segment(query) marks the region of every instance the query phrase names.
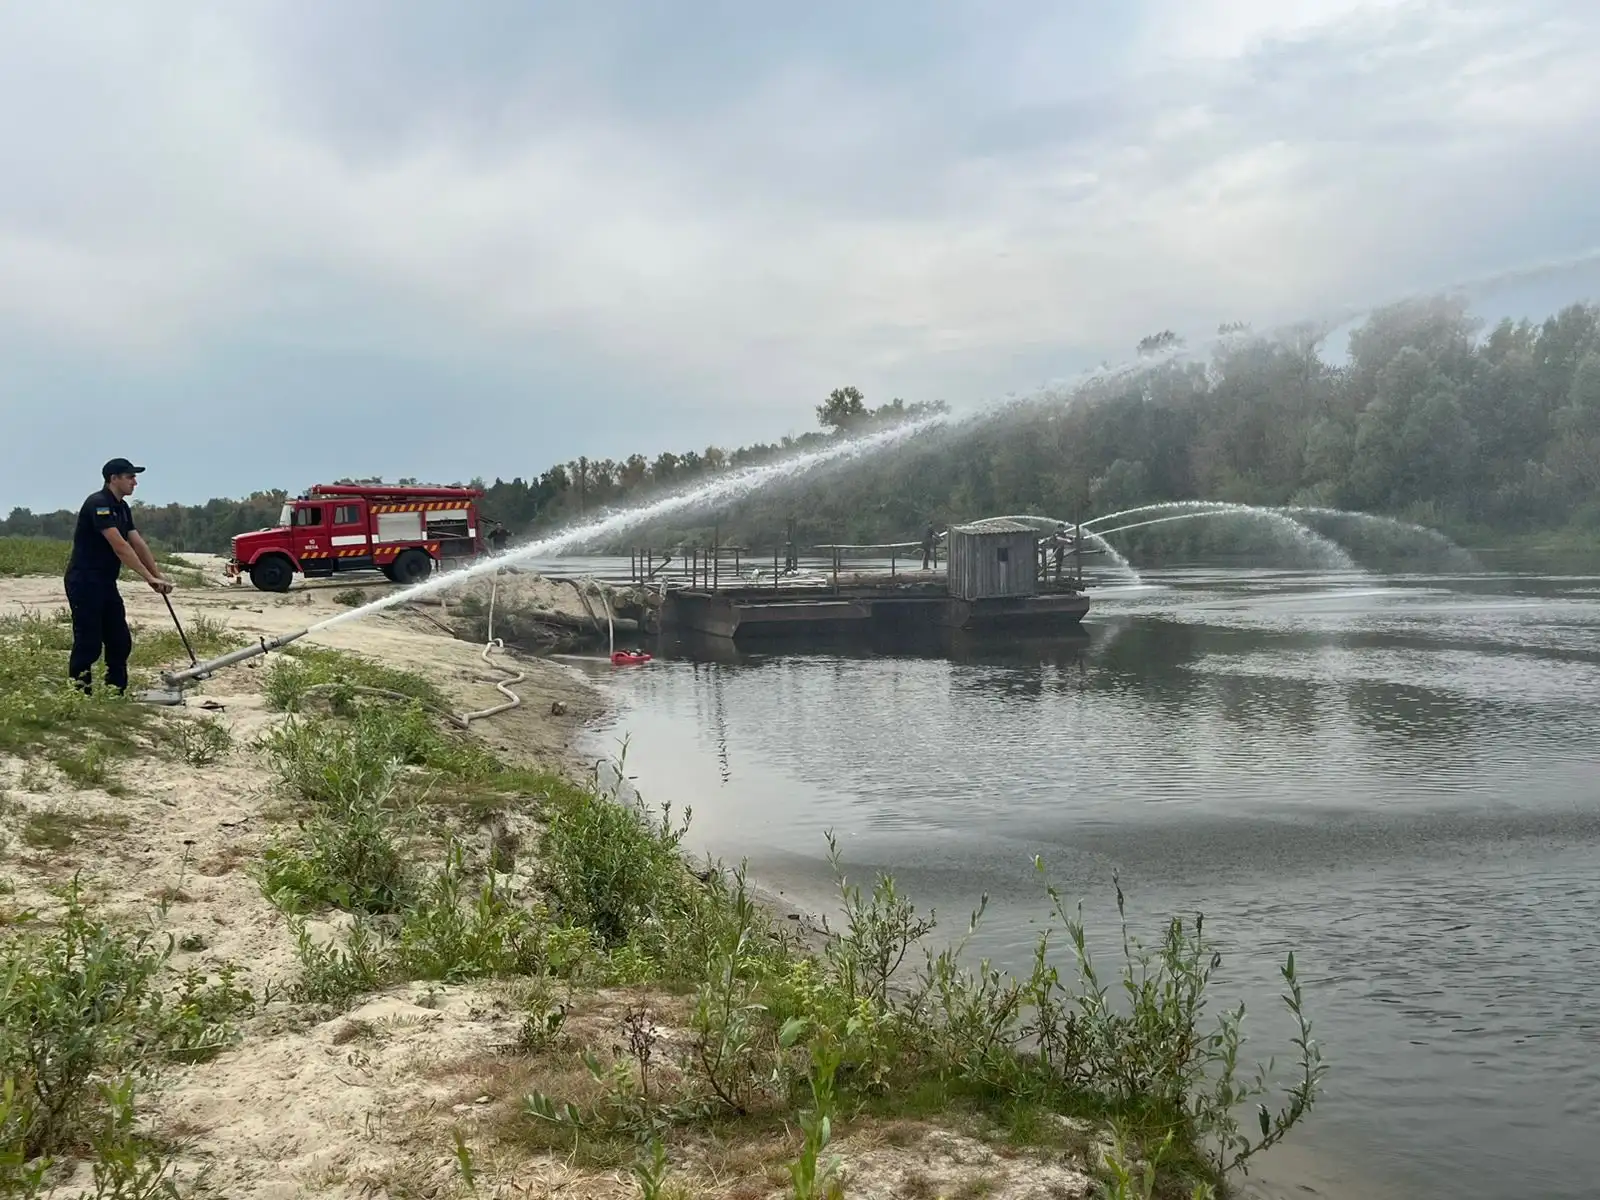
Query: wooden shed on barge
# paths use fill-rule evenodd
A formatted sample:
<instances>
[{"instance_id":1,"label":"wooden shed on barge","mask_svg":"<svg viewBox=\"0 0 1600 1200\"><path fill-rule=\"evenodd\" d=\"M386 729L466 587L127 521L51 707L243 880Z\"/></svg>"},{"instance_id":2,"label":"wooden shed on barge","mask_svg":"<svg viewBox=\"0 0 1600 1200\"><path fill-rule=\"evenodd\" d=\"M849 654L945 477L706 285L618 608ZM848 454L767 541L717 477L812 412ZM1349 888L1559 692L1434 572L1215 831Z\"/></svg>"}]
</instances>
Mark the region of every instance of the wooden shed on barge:
<instances>
[{"instance_id":1,"label":"wooden shed on barge","mask_svg":"<svg viewBox=\"0 0 1600 1200\"><path fill-rule=\"evenodd\" d=\"M969 601L1032 596L1038 592L1038 545L1041 534L1032 527L1015 521L993 520L972 524L951 526L948 531L947 579L949 595L955 599Z\"/></svg>"}]
</instances>

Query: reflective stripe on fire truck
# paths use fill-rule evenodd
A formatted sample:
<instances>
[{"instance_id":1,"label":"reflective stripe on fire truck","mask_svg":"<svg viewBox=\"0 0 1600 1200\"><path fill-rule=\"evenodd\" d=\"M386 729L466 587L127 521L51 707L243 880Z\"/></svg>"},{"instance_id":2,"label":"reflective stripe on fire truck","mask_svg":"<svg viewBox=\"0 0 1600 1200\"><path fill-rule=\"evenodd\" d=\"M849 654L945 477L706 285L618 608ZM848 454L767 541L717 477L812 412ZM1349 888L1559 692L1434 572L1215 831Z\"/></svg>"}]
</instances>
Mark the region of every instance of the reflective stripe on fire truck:
<instances>
[{"instance_id":1,"label":"reflective stripe on fire truck","mask_svg":"<svg viewBox=\"0 0 1600 1200\"><path fill-rule=\"evenodd\" d=\"M300 555L300 559L320 559L336 557L361 557L369 555L369 550L363 546L359 548L345 548L330 552L311 550L303 551ZM379 548L377 553L385 557L396 557L407 549L422 548L436 556L440 547L438 542L414 543L385 546Z\"/></svg>"},{"instance_id":2,"label":"reflective stripe on fire truck","mask_svg":"<svg viewBox=\"0 0 1600 1200\"><path fill-rule=\"evenodd\" d=\"M375 504L371 505L371 511L375 513L434 511L445 510L453 510L465 516L466 510L459 501L442 501L404 504Z\"/></svg>"}]
</instances>

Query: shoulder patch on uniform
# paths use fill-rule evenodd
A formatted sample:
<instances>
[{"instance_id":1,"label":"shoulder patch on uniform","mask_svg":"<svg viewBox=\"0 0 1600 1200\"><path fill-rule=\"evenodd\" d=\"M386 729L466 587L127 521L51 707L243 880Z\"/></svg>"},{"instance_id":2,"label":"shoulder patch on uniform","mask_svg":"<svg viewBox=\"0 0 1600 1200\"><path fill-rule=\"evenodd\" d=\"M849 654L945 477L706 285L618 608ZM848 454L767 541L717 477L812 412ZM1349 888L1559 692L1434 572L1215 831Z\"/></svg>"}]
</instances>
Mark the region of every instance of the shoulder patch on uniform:
<instances>
[{"instance_id":1,"label":"shoulder patch on uniform","mask_svg":"<svg viewBox=\"0 0 1600 1200\"><path fill-rule=\"evenodd\" d=\"M111 510L108 508L97 508L95 511L95 515L100 516L107 516L111 515Z\"/></svg>"}]
</instances>

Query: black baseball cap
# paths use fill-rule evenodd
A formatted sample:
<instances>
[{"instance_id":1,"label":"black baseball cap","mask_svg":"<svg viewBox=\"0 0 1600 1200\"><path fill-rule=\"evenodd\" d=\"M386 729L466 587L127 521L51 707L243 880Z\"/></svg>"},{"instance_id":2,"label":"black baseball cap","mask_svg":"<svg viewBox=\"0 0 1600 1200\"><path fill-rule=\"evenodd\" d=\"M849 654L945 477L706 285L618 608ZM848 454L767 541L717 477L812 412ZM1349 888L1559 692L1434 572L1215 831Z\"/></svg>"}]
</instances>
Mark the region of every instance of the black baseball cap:
<instances>
[{"instance_id":1,"label":"black baseball cap","mask_svg":"<svg viewBox=\"0 0 1600 1200\"><path fill-rule=\"evenodd\" d=\"M102 479L108 479L114 476L143 473L146 468L141 466L135 466L129 459L119 457L112 459L105 463L102 469Z\"/></svg>"}]
</instances>

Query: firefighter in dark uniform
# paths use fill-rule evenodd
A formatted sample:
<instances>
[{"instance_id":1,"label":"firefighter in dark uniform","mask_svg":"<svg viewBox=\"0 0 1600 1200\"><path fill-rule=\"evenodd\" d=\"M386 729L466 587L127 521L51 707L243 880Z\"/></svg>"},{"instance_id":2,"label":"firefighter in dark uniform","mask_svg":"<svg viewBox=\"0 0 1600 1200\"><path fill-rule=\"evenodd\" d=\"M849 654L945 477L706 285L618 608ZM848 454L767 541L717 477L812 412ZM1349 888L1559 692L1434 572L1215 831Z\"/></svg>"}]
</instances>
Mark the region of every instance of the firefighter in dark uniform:
<instances>
[{"instance_id":1,"label":"firefighter in dark uniform","mask_svg":"<svg viewBox=\"0 0 1600 1200\"><path fill-rule=\"evenodd\" d=\"M505 549L509 536L508 532L502 523L496 521L492 525L488 534L488 539L492 552L496 554L502 553Z\"/></svg>"},{"instance_id":2,"label":"firefighter in dark uniform","mask_svg":"<svg viewBox=\"0 0 1600 1200\"><path fill-rule=\"evenodd\" d=\"M71 554L64 581L72 619L73 639L68 672L74 683L87 694L91 689L91 668L104 652L107 685L118 691L126 690L132 641L118 584L121 569L125 564L158 593L169 594L174 587L163 575L135 524L126 498L135 490L138 474L144 471L124 458L115 458L103 465L103 489L87 497L77 517Z\"/></svg>"}]
</instances>

